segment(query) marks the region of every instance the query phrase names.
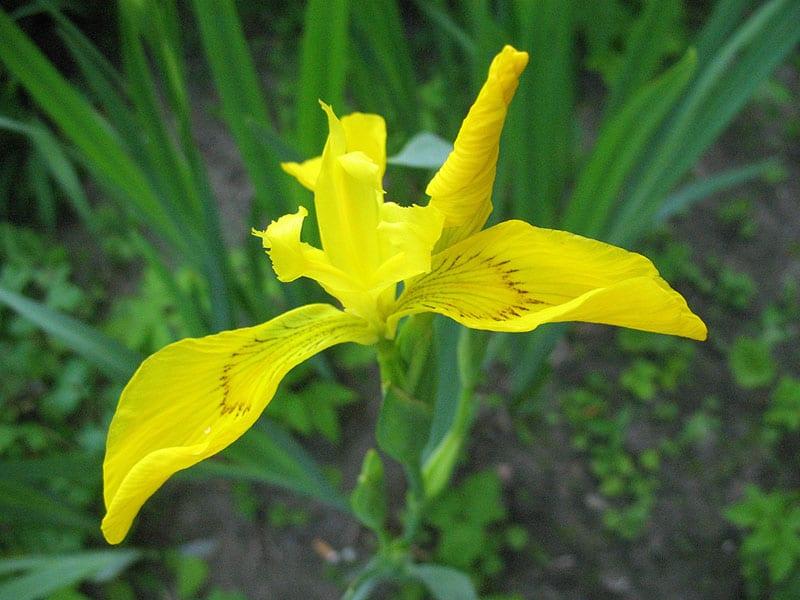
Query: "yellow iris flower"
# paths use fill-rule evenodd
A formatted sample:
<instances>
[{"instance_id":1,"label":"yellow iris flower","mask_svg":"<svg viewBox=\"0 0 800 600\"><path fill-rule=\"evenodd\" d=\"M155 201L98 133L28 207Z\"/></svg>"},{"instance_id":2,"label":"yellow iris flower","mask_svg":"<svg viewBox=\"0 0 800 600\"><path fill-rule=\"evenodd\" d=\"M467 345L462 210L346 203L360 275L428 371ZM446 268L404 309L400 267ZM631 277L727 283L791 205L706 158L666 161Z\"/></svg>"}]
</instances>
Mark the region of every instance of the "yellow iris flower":
<instances>
[{"instance_id":1,"label":"yellow iris flower","mask_svg":"<svg viewBox=\"0 0 800 600\"><path fill-rule=\"evenodd\" d=\"M368 344L393 338L400 318L420 312L440 313L468 327L492 331L529 332L542 323L566 321L596 322L705 340L706 327L645 257L590 239L513 220L482 230L492 208L491 199L502 126L529 55L507 46L493 59L486 81L460 129L451 154L425 190L431 198L427 205L406 207L384 200L381 182L386 166L384 119L377 115L357 113L338 119L329 105L321 104L328 117L329 135L321 156L304 162L283 164L284 169L313 191L322 250L300 241L305 208L272 222L260 236L281 282L309 276L342 304L344 311L327 304L304 305L260 325L172 343L145 360L124 389L109 430L104 467L105 516L101 529L110 544L123 540L142 504L173 474L215 454L241 436L261 415L287 371L324 349L345 342Z\"/></svg>"}]
</instances>

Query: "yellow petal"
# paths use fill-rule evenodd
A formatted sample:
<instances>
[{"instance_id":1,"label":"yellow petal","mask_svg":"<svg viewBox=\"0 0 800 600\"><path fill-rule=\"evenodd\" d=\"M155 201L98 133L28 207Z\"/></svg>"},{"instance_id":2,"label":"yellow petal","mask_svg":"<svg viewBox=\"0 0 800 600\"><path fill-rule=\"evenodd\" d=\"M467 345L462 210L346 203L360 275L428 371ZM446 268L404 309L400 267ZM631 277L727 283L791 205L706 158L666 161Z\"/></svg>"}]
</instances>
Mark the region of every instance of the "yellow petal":
<instances>
[{"instance_id":1,"label":"yellow petal","mask_svg":"<svg viewBox=\"0 0 800 600\"><path fill-rule=\"evenodd\" d=\"M187 339L171 344L145 360L124 389L110 427L104 464L104 495L107 512L102 524L103 534L109 543L118 543L124 538L141 506L171 475L217 453L242 435L256 420L272 398L280 381L290 369L327 347L345 342L373 343L375 337L363 320L341 312L328 305L318 304L298 308L259 326L229 331L199 339Z\"/></svg>"},{"instance_id":2,"label":"yellow petal","mask_svg":"<svg viewBox=\"0 0 800 600\"><path fill-rule=\"evenodd\" d=\"M386 127L384 119L380 115L356 112L342 117L341 123L344 130L348 152L364 152L378 167L379 178L383 178L386 168Z\"/></svg>"},{"instance_id":3,"label":"yellow petal","mask_svg":"<svg viewBox=\"0 0 800 600\"><path fill-rule=\"evenodd\" d=\"M282 216L277 221L273 221L264 231L252 230L252 234L260 238L271 259L273 268L279 280L285 282L291 282L300 277L308 277L319 282L324 286L339 288L351 288L356 286L351 277L332 265L324 252L300 240L303 222L307 215L307 210L301 206L296 213Z\"/></svg>"},{"instance_id":4,"label":"yellow petal","mask_svg":"<svg viewBox=\"0 0 800 600\"><path fill-rule=\"evenodd\" d=\"M380 168L368 155L360 151L348 152L343 127L329 105L321 104L328 116L329 134L322 156L322 162L315 190L314 201L322 246L332 265L351 275L354 279L365 281L370 278L379 261L377 231L379 211L383 193L380 180Z\"/></svg>"},{"instance_id":5,"label":"yellow petal","mask_svg":"<svg viewBox=\"0 0 800 600\"><path fill-rule=\"evenodd\" d=\"M428 185L426 192L431 198L430 203L445 215L445 227L459 229L443 236L443 241L454 243L480 229L491 211L491 194L495 177L500 138L508 107L518 86L518 80L528 61L528 54L516 50L510 46L506 46L495 58L490 66L486 81L463 123L454 144L454 150Z\"/></svg>"},{"instance_id":6,"label":"yellow petal","mask_svg":"<svg viewBox=\"0 0 800 600\"><path fill-rule=\"evenodd\" d=\"M312 191L314 191L321 164L321 155L307 160L301 163L293 162L284 162L280 164L284 171L297 179L303 186Z\"/></svg>"},{"instance_id":7,"label":"yellow petal","mask_svg":"<svg viewBox=\"0 0 800 600\"><path fill-rule=\"evenodd\" d=\"M507 221L472 236L434 256L431 271L412 281L398 300L394 314L390 317L389 330L393 331L398 319L405 315L428 311L443 314L471 328L515 332L530 331L544 322L581 321L608 324L702 340L706 338L707 330L702 321L691 312L682 296L668 286L649 260L638 254L565 232L534 227L521 221Z\"/></svg>"},{"instance_id":8,"label":"yellow petal","mask_svg":"<svg viewBox=\"0 0 800 600\"><path fill-rule=\"evenodd\" d=\"M398 282L430 270L432 251L441 234L444 216L434 207L428 206L424 207L416 206L404 207L391 202L386 202L381 207L381 221L378 227L381 246L382 263L375 276L377 282Z\"/></svg>"},{"instance_id":9,"label":"yellow petal","mask_svg":"<svg viewBox=\"0 0 800 600\"><path fill-rule=\"evenodd\" d=\"M364 113L353 113L342 118L341 122L346 142L346 148L348 152L359 151L367 155L378 167L379 177L383 177L386 167L386 128L384 119L380 115ZM280 163L283 170L294 177L307 189L314 191L321 165L322 157L318 156L307 160L301 163L293 162Z\"/></svg>"}]
</instances>

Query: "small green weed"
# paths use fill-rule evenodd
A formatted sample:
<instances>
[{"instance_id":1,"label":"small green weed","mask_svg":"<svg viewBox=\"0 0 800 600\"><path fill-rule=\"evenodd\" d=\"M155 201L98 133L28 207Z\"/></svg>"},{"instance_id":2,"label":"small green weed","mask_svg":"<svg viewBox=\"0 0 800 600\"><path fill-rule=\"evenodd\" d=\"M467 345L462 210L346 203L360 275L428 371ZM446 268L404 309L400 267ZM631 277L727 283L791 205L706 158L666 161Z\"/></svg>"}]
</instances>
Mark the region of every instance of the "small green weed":
<instances>
[{"instance_id":1,"label":"small green weed","mask_svg":"<svg viewBox=\"0 0 800 600\"><path fill-rule=\"evenodd\" d=\"M741 388L752 389L767 386L772 382L776 375L777 369L777 363L773 357L771 344L762 339L740 336L735 340L728 357L729 366L736 382Z\"/></svg>"},{"instance_id":2,"label":"small green weed","mask_svg":"<svg viewBox=\"0 0 800 600\"><path fill-rule=\"evenodd\" d=\"M725 512L726 518L746 531L740 549L743 573L747 581L748 590L753 597L764 597L764 593L771 591L771 598L792 598L792 592L800 581L800 493L779 491L767 492L752 485L747 487L743 499L729 507Z\"/></svg>"}]
</instances>

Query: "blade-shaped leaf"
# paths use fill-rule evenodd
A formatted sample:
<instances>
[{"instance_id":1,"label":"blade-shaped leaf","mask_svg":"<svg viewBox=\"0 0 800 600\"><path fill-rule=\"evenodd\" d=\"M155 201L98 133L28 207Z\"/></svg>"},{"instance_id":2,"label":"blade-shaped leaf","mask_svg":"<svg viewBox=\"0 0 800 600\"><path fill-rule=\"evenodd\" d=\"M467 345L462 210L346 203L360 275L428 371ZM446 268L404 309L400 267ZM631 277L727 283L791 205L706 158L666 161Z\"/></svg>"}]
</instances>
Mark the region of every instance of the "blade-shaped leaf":
<instances>
[{"instance_id":1,"label":"blade-shaped leaf","mask_svg":"<svg viewBox=\"0 0 800 600\"><path fill-rule=\"evenodd\" d=\"M705 179L688 184L678 190L667 198L661 206L656 216L656 222L662 222L676 214L684 211L696 202L715 194L762 177L779 168L779 163L770 159L752 164L727 170L713 175Z\"/></svg>"},{"instance_id":2,"label":"blade-shaped leaf","mask_svg":"<svg viewBox=\"0 0 800 600\"><path fill-rule=\"evenodd\" d=\"M6 526L36 529L41 527L50 528L63 528L85 532L96 530L98 523L92 515L69 506L63 502L40 491L34 487L4 475L0 483L0 523Z\"/></svg>"},{"instance_id":3,"label":"blade-shaped leaf","mask_svg":"<svg viewBox=\"0 0 800 600\"><path fill-rule=\"evenodd\" d=\"M38 302L6 289L0 287L0 304L6 305L34 323L50 335L59 339L74 351L93 363L112 379L123 381L128 379L142 360L138 355L94 328L73 318L57 312Z\"/></svg>"},{"instance_id":4,"label":"blade-shaped leaf","mask_svg":"<svg viewBox=\"0 0 800 600\"><path fill-rule=\"evenodd\" d=\"M83 154L94 173L101 181L123 192L131 208L135 209L140 218L151 224L157 231L177 247L185 250L185 240L176 224L157 199L144 174L132 160L126 149L115 132L74 88L70 85L9 17L0 9L0 58L11 74L19 80L38 105L61 129Z\"/></svg>"},{"instance_id":5,"label":"blade-shaped leaf","mask_svg":"<svg viewBox=\"0 0 800 600\"><path fill-rule=\"evenodd\" d=\"M316 499L345 512L349 512L349 503L345 497L339 493L325 476L316 461L289 434L276 424L262 418L259 423L232 446L224 452L225 461L211 460L205 461L183 473L184 477L197 479L215 476L252 481L277 485Z\"/></svg>"},{"instance_id":6,"label":"blade-shaped leaf","mask_svg":"<svg viewBox=\"0 0 800 600\"><path fill-rule=\"evenodd\" d=\"M224 0L214 3L196 0L193 5L205 52L222 105L223 117L230 128L240 152L255 192L255 203L259 208L260 218L274 218L278 215L295 210L288 200L289 196L283 183L284 177L279 168L279 160L287 160L261 141L262 132L266 129L272 132L266 105L233 0ZM316 108L316 97L313 102Z\"/></svg>"},{"instance_id":7,"label":"blade-shaped leaf","mask_svg":"<svg viewBox=\"0 0 800 600\"><path fill-rule=\"evenodd\" d=\"M398 153L388 158L387 163L395 165L414 168L431 169L438 169L445 161L453 149L452 144L434 133L422 132L413 136Z\"/></svg>"},{"instance_id":8,"label":"blade-shaped leaf","mask_svg":"<svg viewBox=\"0 0 800 600\"><path fill-rule=\"evenodd\" d=\"M531 59L510 109L503 150L502 170L498 177L498 189L507 186L510 190L512 204L509 208L509 213L542 227L550 227L555 224L572 161L574 130L573 101L575 76L573 64L574 34L573 3L559 0L542 0L535 2L516 2L519 27L519 49L529 52Z\"/></svg>"},{"instance_id":9,"label":"blade-shaped leaf","mask_svg":"<svg viewBox=\"0 0 800 600\"><path fill-rule=\"evenodd\" d=\"M306 4L296 107L297 113L296 137L299 149L307 156L314 156L320 153L327 129L324 115L318 106L318 100L323 100L340 113L344 111L344 91L348 49L349 0L311 0Z\"/></svg>"},{"instance_id":10,"label":"blade-shaped leaf","mask_svg":"<svg viewBox=\"0 0 800 600\"><path fill-rule=\"evenodd\" d=\"M0 582L0 600L36 600L90 578L108 580L137 560L141 555L140 551L133 549L84 552L67 555L60 555L33 557L23 557L12 559L0 559L0 573L25 572Z\"/></svg>"},{"instance_id":11,"label":"blade-shaped leaf","mask_svg":"<svg viewBox=\"0 0 800 600\"><path fill-rule=\"evenodd\" d=\"M595 237L601 234L622 188L626 180L663 120L679 99L694 71L696 60L695 51L689 50L683 58L660 77L637 92L602 128L591 156L579 175L572 196L564 214L562 226L569 231Z\"/></svg>"},{"instance_id":12,"label":"blade-shaped leaf","mask_svg":"<svg viewBox=\"0 0 800 600\"><path fill-rule=\"evenodd\" d=\"M408 574L423 583L436 600L478 600L478 596L471 580L466 574L450 567L430 564L415 564L408 567Z\"/></svg>"},{"instance_id":13,"label":"blade-shaped leaf","mask_svg":"<svg viewBox=\"0 0 800 600\"><path fill-rule=\"evenodd\" d=\"M606 238L614 243L628 244L637 239L649 228L665 195L686 173L752 95L757 85L765 79L800 39L800 4L792 0L772 0L761 5L735 33L691 83L684 98L662 130L663 136L654 144L637 180L633 182Z\"/></svg>"}]
</instances>

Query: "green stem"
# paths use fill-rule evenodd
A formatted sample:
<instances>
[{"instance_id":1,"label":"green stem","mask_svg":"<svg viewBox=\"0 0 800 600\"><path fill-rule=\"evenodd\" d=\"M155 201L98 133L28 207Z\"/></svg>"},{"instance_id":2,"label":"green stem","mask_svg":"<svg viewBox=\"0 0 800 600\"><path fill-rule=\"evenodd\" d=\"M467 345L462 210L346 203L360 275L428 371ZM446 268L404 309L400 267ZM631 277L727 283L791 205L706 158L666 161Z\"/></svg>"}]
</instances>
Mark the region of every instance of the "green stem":
<instances>
[{"instance_id":1,"label":"green stem","mask_svg":"<svg viewBox=\"0 0 800 600\"><path fill-rule=\"evenodd\" d=\"M407 377L401 361L398 349L393 340L384 340L377 343L377 358L380 368L381 384L382 394L385 396L388 389L391 385L395 385L401 389L406 390Z\"/></svg>"},{"instance_id":2,"label":"green stem","mask_svg":"<svg viewBox=\"0 0 800 600\"><path fill-rule=\"evenodd\" d=\"M421 523L425 502L425 494L421 474L415 466L406 466L405 472L409 487L407 495L407 512L404 526L403 539L409 546L413 541L419 529Z\"/></svg>"},{"instance_id":3,"label":"green stem","mask_svg":"<svg viewBox=\"0 0 800 600\"><path fill-rule=\"evenodd\" d=\"M418 464L403 464L404 470L408 485L405 527L402 538L406 546L411 544L420 527L425 498L424 487L420 470ZM407 390L407 376L396 344L391 340L381 340L377 346L377 356L380 369L382 394L384 398L390 387L394 386L403 390Z\"/></svg>"}]
</instances>

